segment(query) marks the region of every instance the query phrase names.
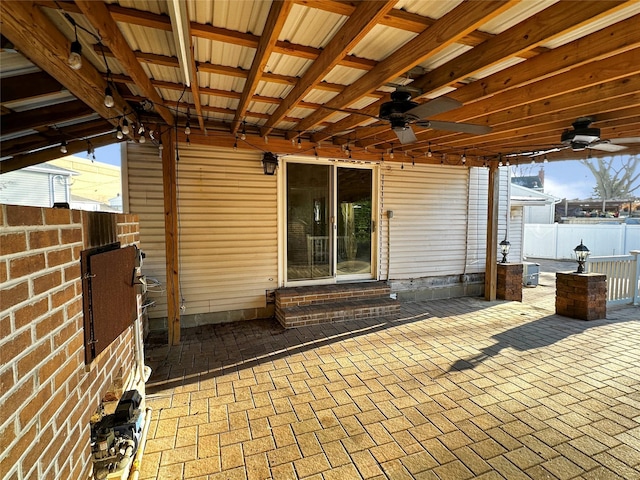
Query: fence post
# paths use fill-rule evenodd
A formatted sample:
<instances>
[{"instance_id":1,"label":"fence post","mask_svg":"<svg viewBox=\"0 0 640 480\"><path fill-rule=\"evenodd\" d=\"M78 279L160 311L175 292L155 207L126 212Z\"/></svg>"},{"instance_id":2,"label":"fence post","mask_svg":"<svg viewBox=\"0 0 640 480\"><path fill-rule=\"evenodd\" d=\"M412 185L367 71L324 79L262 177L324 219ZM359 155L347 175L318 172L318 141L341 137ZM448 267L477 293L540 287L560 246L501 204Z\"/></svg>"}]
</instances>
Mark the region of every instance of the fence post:
<instances>
[{"instance_id":1,"label":"fence post","mask_svg":"<svg viewBox=\"0 0 640 480\"><path fill-rule=\"evenodd\" d=\"M631 284L632 301L633 305L640 305L640 293L638 285L640 280L640 250L631 250L630 254L634 256L634 261L635 265L631 269L631 276L630 280Z\"/></svg>"}]
</instances>

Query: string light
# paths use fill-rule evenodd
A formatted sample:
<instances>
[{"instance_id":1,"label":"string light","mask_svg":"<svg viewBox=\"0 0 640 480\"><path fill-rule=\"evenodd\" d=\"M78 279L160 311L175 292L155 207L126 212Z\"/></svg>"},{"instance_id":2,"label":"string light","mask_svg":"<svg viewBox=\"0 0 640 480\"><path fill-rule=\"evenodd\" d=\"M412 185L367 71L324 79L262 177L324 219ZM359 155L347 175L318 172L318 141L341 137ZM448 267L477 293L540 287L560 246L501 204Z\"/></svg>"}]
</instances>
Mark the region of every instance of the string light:
<instances>
[{"instance_id":1,"label":"string light","mask_svg":"<svg viewBox=\"0 0 640 480\"><path fill-rule=\"evenodd\" d=\"M124 135L128 135L130 132L129 123L126 117L124 117L122 123L122 132Z\"/></svg>"},{"instance_id":2,"label":"string light","mask_svg":"<svg viewBox=\"0 0 640 480\"><path fill-rule=\"evenodd\" d=\"M240 137L242 141L246 140L246 121L243 121L243 125L241 135Z\"/></svg>"},{"instance_id":3,"label":"string light","mask_svg":"<svg viewBox=\"0 0 640 480\"><path fill-rule=\"evenodd\" d=\"M124 138L124 135L122 129L120 125L117 126L116 135L117 139L121 139L120 140Z\"/></svg>"},{"instance_id":4,"label":"string light","mask_svg":"<svg viewBox=\"0 0 640 480\"><path fill-rule=\"evenodd\" d=\"M73 23L75 35L75 41L71 42L70 51L68 59L68 63L71 68L75 70L79 70L82 66L82 55L81 57L82 46L78 40L77 29L75 22Z\"/></svg>"},{"instance_id":5,"label":"string light","mask_svg":"<svg viewBox=\"0 0 640 480\"><path fill-rule=\"evenodd\" d=\"M236 134L234 143L233 147L233 150L236 151L237 151L238 146L237 142L238 138Z\"/></svg>"},{"instance_id":6,"label":"string light","mask_svg":"<svg viewBox=\"0 0 640 480\"><path fill-rule=\"evenodd\" d=\"M189 136L191 133L190 122L188 117L187 119L185 129L184 131L185 135Z\"/></svg>"},{"instance_id":7,"label":"string light","mask_svg":"<svg viewBox=\"0 0 640 480\"><path fill-rule=\"evenodd\" d=\"M465 165L466 163L466 148L463 152L463 156L462 154L461 159L462 165Z\"/></svg>"},{"instance_id":8,"label":"string light","mask_svg":"<svg viewBox=\"0 0 640 480\"><path fill-rule=\"evenodd\" d=\"M66 140L63 140L61 143L60 148L60 152L64 154L67 154L68 152L67 144Z\"/></svg>"},{"instance_id":9,"label":"string light","mask_svg":"<svg viewBox=\"0 0 640 480\"><path fill-rule=\"evenodd\" d=\"M138 131L138 135L143 135L145 132L145 128L141 121ZM153 132L150 132L150 134L153 138Z\"/></svg>"},{"instance_id":10,"label":"string light","mask_svg":"<svg viewBox=\"0 0 640 480\"><path fill-rule=\"evenodd\" d=\"M428 145L427 157L430 158L433 156L432 149L431 151L431 146L430 141Z\"/></svg>"},{"instance_id":11,"label":"string light","mask_svg":"<svg viewBox=\"0 0 640 480\"><path fill-rule=\"evenodd\" d=\"M390 150L389 158L392 159L394 159L394 150L393 145Z\"/></svg>"},{"instance_id":12,"label":"string light","mask_svg":"<svg viewBox=\"0 0 640 480\"><path fill-rule=\"evenodd\" d=\"M302 148L302 145L301 138L302 137L298 136L297 144L297 148L300 149Z\"/></svg>"},{"instance_id":13,"label":"string light","mask_svg":"<svg viewBox=\"0 0 640 480\"><path fill-rule=\"evenodd\" d=\"M144 132L139 138L139 143L142 144L146 143L146 138L144 134Z\"/></svg>"},{"instance_id":14,"label":"string light","mask_svg":"<svg viewBox=\"0 0 640 480\"><path fill-rule=\"evenodd\" d=\"M109 85L105 88L104 105L108 108L112 108L115 104L115 99L114 101L112 90Z\"/></svg>"}]
</instances>

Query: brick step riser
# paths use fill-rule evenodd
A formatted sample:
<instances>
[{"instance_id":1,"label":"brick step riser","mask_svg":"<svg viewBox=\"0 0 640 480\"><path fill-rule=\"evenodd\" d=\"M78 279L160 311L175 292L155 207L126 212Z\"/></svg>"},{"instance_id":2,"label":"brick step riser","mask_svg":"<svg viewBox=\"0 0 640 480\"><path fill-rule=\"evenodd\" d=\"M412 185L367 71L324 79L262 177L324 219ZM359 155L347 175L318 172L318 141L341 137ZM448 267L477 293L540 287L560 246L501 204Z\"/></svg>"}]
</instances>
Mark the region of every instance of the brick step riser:
<instances>
[{"instance_id":1,"label":"brick step riser","mask_svg":"<svg viewBox=\"0 0 640 480\"><path fill-rule=\"evenodd\" d=\"M388 316L397 313L400 309L400 304L393 305L366 307L348 309L340 308L335 310L294 316L278 315L278 321L286 328L290 328L318 324L339 322Z\"/></svg>"},{"instance_id":2,"label":"brick step riser","mask_svg":"<svg viewBox=\"0 0 640 480\"><path fill-rule=\"evenodd\" d=\"M276 290L276 308L285 308L295 306L303 306L330 303L336 301L341 301L353 299L366 299L389 298L391 291L390 287L365 290L359 290L339 292L333 292L325 294L280 296Z\"/></svg>"}]
</instances>

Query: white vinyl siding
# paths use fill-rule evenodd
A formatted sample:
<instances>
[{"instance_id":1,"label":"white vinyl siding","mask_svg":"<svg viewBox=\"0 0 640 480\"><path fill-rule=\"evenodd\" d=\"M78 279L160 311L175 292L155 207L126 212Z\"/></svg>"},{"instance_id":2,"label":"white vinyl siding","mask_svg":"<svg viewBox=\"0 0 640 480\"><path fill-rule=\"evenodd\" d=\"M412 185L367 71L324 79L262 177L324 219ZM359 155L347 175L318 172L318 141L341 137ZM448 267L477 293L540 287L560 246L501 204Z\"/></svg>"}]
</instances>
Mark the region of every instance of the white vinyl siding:
<instances>
[{"instance_id":1,"label":"white vinyl siding","mask_svg":"<svg viewBox=\"0 0 640 480\"><path fill-rule=\"evenodd\" d=\"M69 202L67 183L71 181L68 175L56 175L44 172L34 171L30 171L26 169L22 169L3 174L0 179L0 203L8 204L33 206L42 207L52 207L55 202Z\"/></svg>"},{"instance_id":2,"label":"white vinyl siding","mask_svg":"<svg viewBox=\"0 0 640 480\"><path fill-rule=\"evenodd\" d=\"M487 216L488 172L485 168L467 168L451 166L425 165L407 166L403 169L394 166L390 168L381 167L381 186L382 190L380 215L381 253L380 271L382 279L396 280L467 273L485 272L485 255ZM507 206L506 171L500 170L500 192L498 241L504 238ZM387 211L393 211L393 217L389 220Z\"/></svg>"},{"instance_id":3,"label":"white vinyl siding","mask_svg":"<svg viewBox=\"0 0 640 480\"><path fill-rule=\"evenodd\" d=\"M266 291L275 289L277 285L277 236L276 177L263 175L260 153L237 152L211 147L180 145L178 169L178 207L180 286L186 314L217 312L266 307ZM162 170L157 148L144 150L144 155L136 154L140 147L131 146L128 155L129 209L140 216L141 247L147 255L144 271L147 275L161 279L165 284L163 203L162 194ZM157 307L149 310L150 317L155 318L166 316L166 298L155 296Z\"/></svg>"},{"instance_id":4,"label":"white vinyl siding","mask_svg":"<svg viewBox=\"0 0 640 480\"><path fill-rule=\"evenodd\" d=\"M524 208L521 206L513 206L510 210L511 214L509 228L509 240L511 244L507 262L514 263L522 263L522 253L523 231L524 227L523 212Z\"/></svg>"}]
</instances>

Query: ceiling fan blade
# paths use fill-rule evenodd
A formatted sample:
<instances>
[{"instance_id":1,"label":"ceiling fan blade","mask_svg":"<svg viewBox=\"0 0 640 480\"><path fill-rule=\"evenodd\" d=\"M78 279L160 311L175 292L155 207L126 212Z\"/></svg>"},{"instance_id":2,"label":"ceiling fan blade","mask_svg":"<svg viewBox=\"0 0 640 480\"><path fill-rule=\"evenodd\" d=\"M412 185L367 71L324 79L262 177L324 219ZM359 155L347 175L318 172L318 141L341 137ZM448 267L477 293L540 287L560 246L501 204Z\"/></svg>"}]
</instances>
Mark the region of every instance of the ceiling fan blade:
<instances>
[{"instance_id":1,"label":"ceiling fan blade","mask_svg":"<svg viewBox=\"0 0 640 480\"><path fill-rule=\"evenodd\" d=\"M491 132L491 127L485 125L481 125L465 123L461 123L441 121L429 121L425 122L417 122L416 125L423 126L426 128L430 128L438 130L442 130L455 132L475 134L485 134Z\"/></svg>"},{"instance_id":2,"label":"ceiling fan blade","mask_svg":"<svg viewBox=\"0 0 640 480\"><path fill-rule=\"evenodd\" d=\"M622 144L639 143L640 143L640 137L624 137L622 138L617 138L608 140L610 143L618 145Z\"/></svg>"},{"instance_id":3,"label":"ceiling fan blade","mask_svg":"<svg viewBox=\"0 0 640 480\"><path fill-rule=\"evenodd\" d=\"M595 143L588 146L588 148L596 150L604 151L609 152L615 152L623 150L628 148L624 146L606 142L599 143Z\"/></svg>"},{"instance_id":4,"label":"ceiling fan blade","mask_svg":"<svg viewBox=\"0 0 640 480\"><path fill-rule=\"evenodd\" d=\"M409 144L415 142L417 139L413 131L409 126L405 128L394 128L393 130L399 140L401 144Z\"/></svg>"},{"instance_id":5,"label":"ceiling fan blade","mask_svg":"<svg viewBox=\"0 0 640 480\"><path fill-rule=\"evenodd\" d=\"M405 115L419 119L426 118L461 107L464 104L454 99L442 96L421 104L405 112Z\"/></svg>"}]
</instances>

